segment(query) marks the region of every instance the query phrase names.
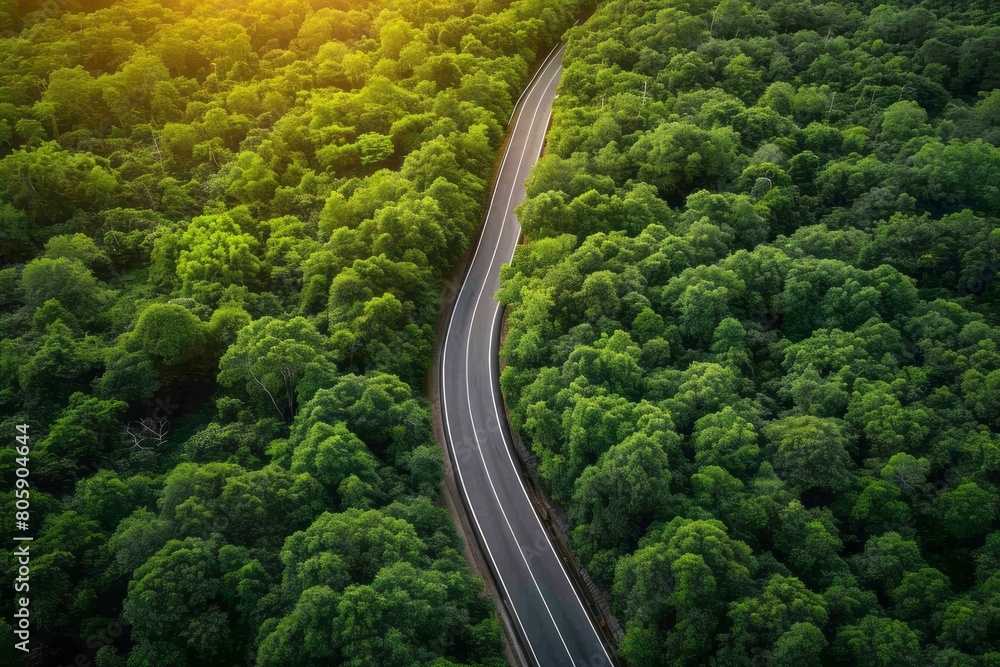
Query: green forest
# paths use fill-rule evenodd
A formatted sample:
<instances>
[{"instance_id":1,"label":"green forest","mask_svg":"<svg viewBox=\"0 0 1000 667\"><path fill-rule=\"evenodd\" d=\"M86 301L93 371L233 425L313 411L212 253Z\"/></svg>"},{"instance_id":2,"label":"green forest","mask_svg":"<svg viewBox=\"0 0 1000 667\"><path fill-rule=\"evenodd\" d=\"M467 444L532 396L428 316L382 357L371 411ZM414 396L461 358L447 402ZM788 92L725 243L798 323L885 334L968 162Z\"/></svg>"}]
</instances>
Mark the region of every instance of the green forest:
<instances>
[{"instance_id":1,"label":"green forest","mask_svg":"<svg viewBox=\"0 0 1000 667\"><path fill-rule=\"evenodd\" d=\"M1000 262L1000 13L991 0L853 0L827 4L804 0L604 0L588 23L568 30L565 68L546 152L528 180L528 198L518 211L526 239L503 274L500 299L509 308L502 385L514 427L537 458L537 476L548 496L569 512L571 552L606 591L625 632L618 651L628 665L986 667L1000 664Z\"/></svg>"},{"instance_id":2,"label":"green forest","mask_svg":"<svg viewBox=\"0 0 1000 667\"><path fill-rule=\"evenodd\" d=\"M13 522L16 425L30 426L32 664L123 667L503 665L502 637L492 601L462 555L462 542L446 510L436 504L445 473L423 389L445 280L474 235L510 112L538 61L581 14L581 0L166 0L2 0L0 10L0 420L4 520ZM11 658L13 599L4 593L0 629L5 660ZM3 589L10 592L18 563L7 547L0 558Z\"/></svg>"},{"instance_id":3,"label":"green forest","mask_svg":"<svg viewBox=\"0 0 1000 667\"><path fill-rule=\"evenodd\" d=\"M0 502L6 527L14 516L17 425L27 424L30 446L32 664L110 667L505 666L497 610L462 553L463 541L439 499L445 464L424 393L445 285L476 233L511 111L540 58L566 33L564 71L546 147L517 212L526 240L504 271L498 297L508 310L501 383L513 426L533 453L542 490L569 513L571 553L606 592L625 632L617 651L624 666L1000 667L1000 11L993 0L600 0L594 15L574 28L590 0L0 0L0 439ZM14 660L13 599L0 602L2 657ZM0 554L0 585L11 591L18 561L7 547Z\"/></svg>"}]
</instances>

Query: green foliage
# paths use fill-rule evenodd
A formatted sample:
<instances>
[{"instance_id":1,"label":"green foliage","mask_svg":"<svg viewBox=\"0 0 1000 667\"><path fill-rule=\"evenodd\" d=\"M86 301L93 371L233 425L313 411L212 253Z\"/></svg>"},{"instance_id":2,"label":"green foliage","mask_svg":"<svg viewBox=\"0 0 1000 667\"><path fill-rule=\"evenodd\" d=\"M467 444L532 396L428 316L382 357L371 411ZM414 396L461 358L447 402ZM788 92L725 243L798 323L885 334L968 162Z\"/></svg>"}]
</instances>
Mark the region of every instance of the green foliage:
<instances>
[{"instance_id":1,"label":"green foliage","mask_svg":"<svg viewBox=\"0 0 1000 667\"><path fill-rule=\"evenodd\" d=\"M262 391L267 398L261 398L260 402L269 401L280 417L289 418L295 409L295 389L310 362L322 360L327 342L306 319L299 317L286 321L269 317L264 317L249 324L240 330L236 340L228 349L220 362L219 381L225 386L238 387L242 383L248 395L259 396Z\"/></svg>"},{"instance_id":2,"label":"green foliage","mask_svg":"<svg viewBox=\"0 0 1000 667\"><path fill-rule=\"evenodd\" d=\"M97 462L114 452L119 441L121 423L117 418L127 405L119 400L102 400L76 392L70 397L68 406L53 424L47 437L38 444L36 452L38 466L43 475L54 482L64 484L78 476L80 470Z\"/></svg>"},{"instance_id":3,"label":"green foliage","mask_svg":"<svg viewBox=\"0 0 1000 667\"><path fill-rule=\"evenodd\" d=\"M768 426L768 435L773 447L772 459L776 469L793 488L800 491L814 487L819 487L835 491L845 488L851 482L848 470L850 460L837 421L808 416L780 418Z\"/></svg>"},{"instance_id":4,"label":"green foliage","mask_svg":"<svg viewBox=\"0 0 1000 667\"><path fill-rule=\"evenodd\" d=\"M173 303L151 305L143 311L128 339L125 347L133 347L148 356L159 359L164 365L170 366L180 364L205 342L204 324L184 306Z\"/></svg>"},{"instance_id":5,"label":"green foliage","mask_svg":"<svg viewBox=\"0 0 1000 667\"><path fill-rule=\"evenodd\" d=\"M70 235L53 236L45 245L45 257L53 259L65 258L77 261L91 269L100 260L107 261L107 259L91 238L81 233Z\"/></svg>"},{"instance_id":6,"label":"green foliage","mask_svg":"<svg viewBox=\"0 0 1000 667\"><path fill-rule=\"evenodd\" d=\"M460 540L446 512L433 506L444 478L444 461L421 390L432 360L434 332L446 279L473 239L510 112L535 63L582 14L584 0L477 2L388 0L241 4L95 0L45 5L29 0L0 8L0 423L30 425L32 442L33 616L50 661L72 663L86 642L91 661L107 667L177 664L228 667L254 657L259 664L498 665L503 662L502 634L490 602L462 559ZM616 339L593 371L614 383L634 380L633 344ZM291 559L304 535L316 543L300 569ZM339 539L324 543L324 529L343 524ZM8 448L2 468L13 475L14 452ZM635 215L654 198L627 202Z\"/></svg>"},{"instance_id":7,"label":"green foliage","mask_svg":"<svg viewBox=\"0 0 1000 667\"><path fill-rule=\"evenodd\" d=\"M360 439L348 430L346 424L340 422L333 426L323 422L317 422L294 447L291 466L291 471L297 473L306 472L333 492L349 477L354 477L369 484L378 483L377 471L378 463Z\"/></svg>"},{"instance_id":8,"label":"green foliage","mask_svg":"<svg viewBox=\"0 0 1000 667\"><path fill-rule=\"evenodd\" d=\"M921 665L921 655L918 637L906 624L901 621L873 616L867 616L857 624L845 627L838 633L837 643L845 658L854 664L866 667L878 667L892 665Z\"/></svg>"},{"instance_id":9,"label":"green foliage","mask_svg":"<svg viewBox=\"0 0 1000 667\"><path fill-rule=\"evenodd\" d=\"M607 0L585 24L569 32L562 79L544 156L531 173L518 215L528 239L502 273L498 298L508 309L501 384L514 426L538 460L537 480L569 516L570 549L595 579L611 586L611 602L625 630L618 652L631 665L987 665L1000 651L990 618L994 603L991 579L1000 568L995 444L1000 391L998 258L996 78L989 72L997 9L985 3L721 2ZM724 559L744 573L735 587L701 551L668 554L663 533L681 524L702 526L705 548L739 543ZM659 431L660 446L644 446Z\"/></svg>"},{"instance_id":10,"label":"green foliage","mask_svg":"<svg viewBox=\"0 0 1000 667\"><path fill-rule=\"evenodd\" d=\"M573 542L586 561L588 554L596 554L607 549L615 549L622 544L634 543L652 521L665 515L670 499L669 483L670 475L667 456L659 439L639 432L603 453L596 464L585 469L576 483L573 497L574 521L578 525L573 534Z\"/></svg>"},{"instance_id":11,"label":"green foliage","mask_svg":"<svg viewBox=\"0 0 1000 667\"><path fill-rule=\"evenodd\" d=\"M130 630L97 653L97 665L241 665L252 650L261 664L498 664L500 630L463 562L447 513L431 506L444 472L426 406L416 395L428 368L443 282L473 236L507 117L534 60L578 17L581 1L272 3L41 3L0 6L0 276L0 418L32 427L38 627L65 663L123 601ZM985 2L847 3L609 0L568 36L564 75L547 146L518 213L529 240L504 272L499 298L509 307L502 385L514 424L537 455L539 480L571 516L571 547L611 596L626 629L619 652L631 664L991 664L997 656L997 423L1000 368L997 311L999 121L995 8ZM156 446L128 435L159 431Z\"/></svg>"},{"instance_id":12,"label":"green foliage","mask_svg":"<svg viewBox=\"0 0 1000 667\"><path fill-rule=\"evenodd\" d=\"M104 303L107 294L100 283L86 267L78 261L63 257L53 259L44 257L35 260L26 265L22 274L21 281L25 302L29 307L38 308L53 299L57 301L78 319L92 319L95 313Z\"/></svg>"},{"instance_id":13,"label":"green foliage","mask_svg":"<svg viewBox=\"0 0 1000 667\"><path fill-rule=\"evenodd\" d=\"M701 465L717 465L735 473L748 472L754 468L754 463L761 451L757 444L758 437L753 425L738 415L732 408L727 406L721 412L704 416L695 423L692 441L696 451L694 460Z\"/></svg>"},{"instance_id":14,"label":"green foliage","mask_svg":"<svg viewBox=\"0 0 1000 667\"><path fill-rule=\"evenodd\" d=\"M30 149L21 148L10 153L0 160L0 182L12 203L28 212L36 224L43 225L66 222L77 209L96 210L111 203L120 188L119 177L106 158L86 152L69 152L53 141L44 141L46 133L40 124L29 126L21 121L32 122L23 117L15 126L16 133L27 139Z\"/></svg>"}]
</instances>

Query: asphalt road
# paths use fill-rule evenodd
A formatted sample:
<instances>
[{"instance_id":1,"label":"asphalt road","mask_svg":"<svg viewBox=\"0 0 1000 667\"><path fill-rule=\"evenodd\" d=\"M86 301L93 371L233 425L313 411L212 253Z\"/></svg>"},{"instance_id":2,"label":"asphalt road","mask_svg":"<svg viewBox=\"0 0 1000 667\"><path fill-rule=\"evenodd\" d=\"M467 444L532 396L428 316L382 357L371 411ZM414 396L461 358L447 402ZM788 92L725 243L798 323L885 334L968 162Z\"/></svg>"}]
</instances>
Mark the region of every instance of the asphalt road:
<instances>
[{"instance_id":1,"label":"asphalt road","mask_svg":"<svg viewBox=\"0 0 1000 667\"><path fill-rule=\"evenodd\" d=\"M501 265L511 260L521 232L513 210L525 197L524 182L541 152L561 71L562 53L561 45L544 63L522 97L483 228L446 329L440 368L441 407L448 450L453 462L466 509L524 645L525 653L540 667L566 666L597 667L613 664L546 533L527 494L514 460L498 382L498 359L500 307L494 296L498 288Z\"/></svg>"}]
</instances>

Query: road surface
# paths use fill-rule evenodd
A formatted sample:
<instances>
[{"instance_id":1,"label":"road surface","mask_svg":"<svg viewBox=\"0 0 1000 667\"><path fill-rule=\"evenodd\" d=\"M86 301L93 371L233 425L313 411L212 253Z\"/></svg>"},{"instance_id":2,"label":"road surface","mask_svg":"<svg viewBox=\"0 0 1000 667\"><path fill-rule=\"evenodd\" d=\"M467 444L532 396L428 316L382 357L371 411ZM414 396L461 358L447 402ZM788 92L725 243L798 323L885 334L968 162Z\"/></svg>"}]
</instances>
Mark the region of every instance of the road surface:
<instances>
[{"instance_id":1,"label":"road surface","mask_svg":"<svg viewBox=\"0 0 1000 667\"><path fill-rule=\"evenodd\" d=\"M500 266L512 258L521 233L513 211L525 196L524 182L541 152L560 75L563 49L561 45L548 57L522 96L483 228L446 329L440 364L441 405L446 441L465 506L523 644L525 654L539 666L610 667L611 660L544 529L527 494L513 457L498 381L499 305L494 296L499 284Z\"/></svg>"}]
</instances>

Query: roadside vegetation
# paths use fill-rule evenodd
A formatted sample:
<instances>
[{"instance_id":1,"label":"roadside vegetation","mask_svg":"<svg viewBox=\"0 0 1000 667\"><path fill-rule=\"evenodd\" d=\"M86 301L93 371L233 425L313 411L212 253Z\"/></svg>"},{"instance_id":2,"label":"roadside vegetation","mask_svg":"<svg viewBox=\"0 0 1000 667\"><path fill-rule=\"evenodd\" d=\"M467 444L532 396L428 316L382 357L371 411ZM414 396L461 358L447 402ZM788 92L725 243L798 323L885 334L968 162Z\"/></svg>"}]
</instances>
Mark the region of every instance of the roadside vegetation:
<instances>
[{"instance_id":1,"label":"roadside vegetation","mask_svg":"<svg viewBox=\"0 0 1000 667\"><path fill-rule=\"evenodd\" d=\"M994 3L767 0L607 0L587 23L570 30L563 78L545 156L533 171L519 216L528 240L504 273L499 297L510 309L501 382L514 425L537 457L540 483L570 514L570 548L592 576L606 587L626 632L619 651L631 667L690 665L800 667L815 665L979 667L1000 664L1000 320L1000 89L1000 29Z\"/></svg>"}]
</instances>

